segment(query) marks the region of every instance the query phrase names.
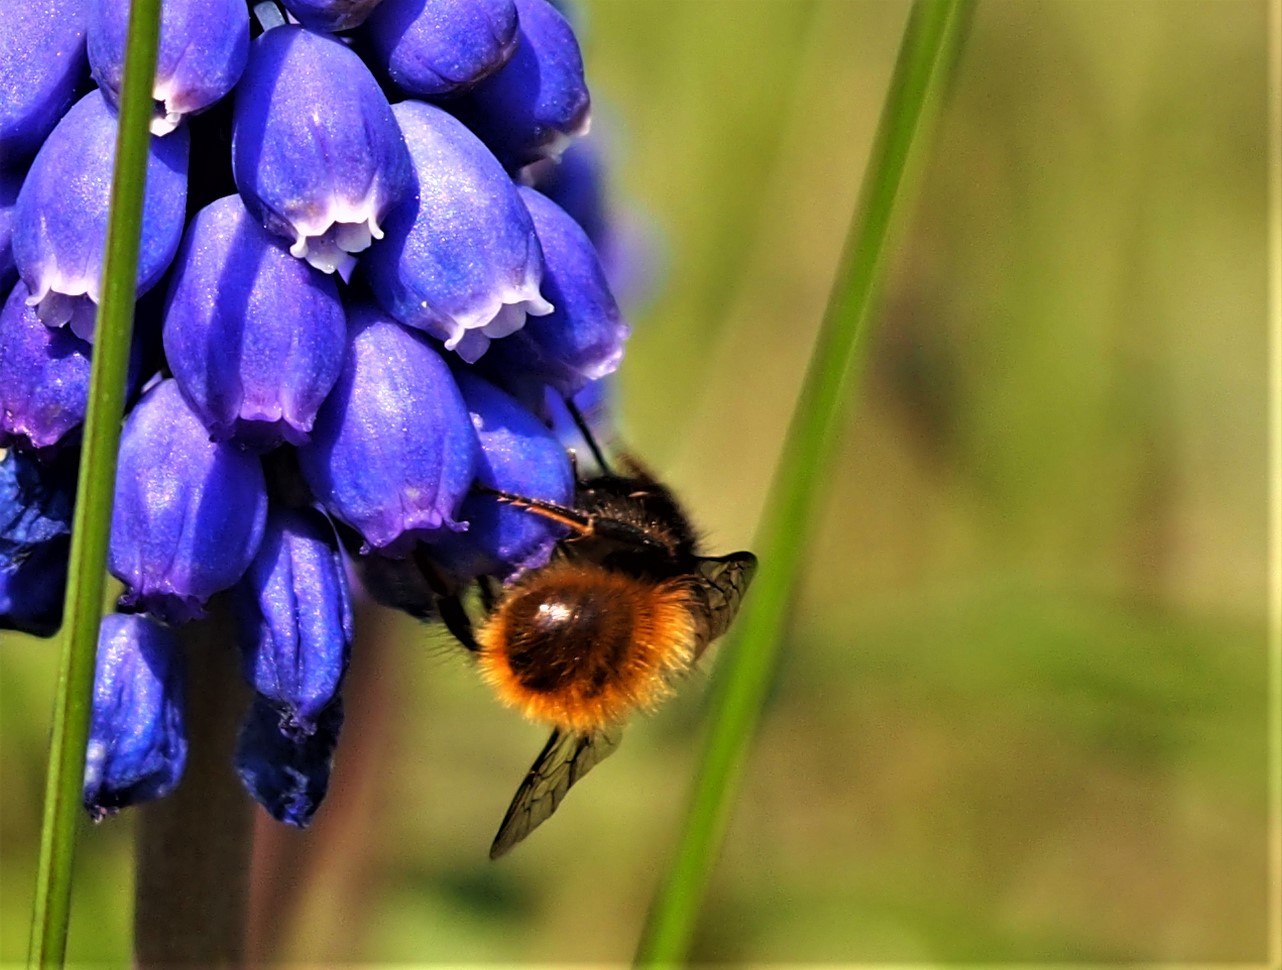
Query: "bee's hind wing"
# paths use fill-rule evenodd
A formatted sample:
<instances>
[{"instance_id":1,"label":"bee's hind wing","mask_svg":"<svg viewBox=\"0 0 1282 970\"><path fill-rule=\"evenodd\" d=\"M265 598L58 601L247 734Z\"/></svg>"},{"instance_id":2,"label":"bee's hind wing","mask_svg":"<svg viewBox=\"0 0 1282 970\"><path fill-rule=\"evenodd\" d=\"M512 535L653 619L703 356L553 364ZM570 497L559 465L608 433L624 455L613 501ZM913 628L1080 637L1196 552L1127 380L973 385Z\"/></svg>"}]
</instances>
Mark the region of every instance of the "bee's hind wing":
<instances>
[{"instance_id":1,"label":"bee's hind wing","mask_svg":"<svg viewBox=\"0 0 1282 970\"><path fill-rule=\"evenodd\" d=\"M490 849L490 859L497 859L508 851L554 813L570 788L592 768L615 751L621 739L619 731L598 732L587 736L556 729L535 761L513 799Z\"/></svg>"},{"instance_id":2,"label":"bee's hind wing","mask_svg":"<svg viewBox=\"0 0 1282 970\"><path fill-rule=\"evenodd\" d=\"M695 614L704 621L698 640L696 658L713 641L724 634L730 627L756 570L757 559L752 553L745 551L719 557L701 558L696 569L701 580L694 592L701 598L704 609Z\"/></svg>"}]
</instances>

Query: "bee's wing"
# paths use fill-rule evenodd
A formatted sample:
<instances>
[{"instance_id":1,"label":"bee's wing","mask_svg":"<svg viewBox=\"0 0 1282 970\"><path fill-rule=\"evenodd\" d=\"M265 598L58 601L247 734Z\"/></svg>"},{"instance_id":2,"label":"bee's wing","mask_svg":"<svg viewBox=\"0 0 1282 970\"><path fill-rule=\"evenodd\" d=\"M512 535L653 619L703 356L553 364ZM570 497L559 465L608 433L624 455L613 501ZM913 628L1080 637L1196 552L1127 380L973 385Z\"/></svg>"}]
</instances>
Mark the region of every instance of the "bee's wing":
<instances>
[{"instance_id":1,"label":"bee's wing","mask_svg":"<svg viewBox=\"0 0 1282 970\"><path fill-rule=\"evenodd\" d=\"M739 609L742 600L756 570L757 560L751 552L738 552L725 556L700 559L696 570L701 580L696 589L696 595L700 597L703 605L704 629L700 631L696 653L696 658L709 644L727 631Z\"/></svg>"},{"instance_id":2,"label":"bee's wing","mask_svg":"<svg viewBox=\"0 0 1282 970\"><path fill-rule=\"evenodd\" d=\"M622 737L617 731L582 735L556 729L535 761L514 797L490 849L490 859L496 859L508 851L554 813L570 788L592 768L615 750Z\"/></svg>"}]
</instances>

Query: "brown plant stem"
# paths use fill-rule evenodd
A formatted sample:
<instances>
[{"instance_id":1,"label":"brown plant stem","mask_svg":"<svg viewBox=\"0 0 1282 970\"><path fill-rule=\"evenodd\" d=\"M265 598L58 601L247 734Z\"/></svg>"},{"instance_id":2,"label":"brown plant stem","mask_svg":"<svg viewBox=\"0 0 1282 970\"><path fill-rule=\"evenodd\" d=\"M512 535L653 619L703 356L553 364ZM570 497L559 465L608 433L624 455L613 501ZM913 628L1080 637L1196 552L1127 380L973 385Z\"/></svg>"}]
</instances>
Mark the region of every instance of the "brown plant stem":
<instances>
[{"instance_id":1,"label":"brown plant stem","mask_svg":"<svg viewBox=\"0 0 1282 970\"><path fill-rule=\"evenodd\" d=\"M235 967L244 965L254 805L234 774L232 757L238 727L249 703L249 692L239 674L227 610L216 604L207 619L182 629L187 666L187 713L189 756L183 780L174 793L142 808L136 821L135 852L136 878L134 932L135 964L140 967L198 966Z\"/></svg>"}]
</instances>

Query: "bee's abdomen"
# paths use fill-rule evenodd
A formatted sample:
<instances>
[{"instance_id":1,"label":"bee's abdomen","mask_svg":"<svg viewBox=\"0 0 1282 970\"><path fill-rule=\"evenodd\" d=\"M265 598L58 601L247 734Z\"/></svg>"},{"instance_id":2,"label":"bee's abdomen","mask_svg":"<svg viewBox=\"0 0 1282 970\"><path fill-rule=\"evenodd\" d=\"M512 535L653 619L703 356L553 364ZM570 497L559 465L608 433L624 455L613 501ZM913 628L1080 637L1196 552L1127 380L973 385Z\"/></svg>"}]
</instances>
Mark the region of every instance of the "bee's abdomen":
<instances>
[{"instance_id":1,"label":"bee's abdomen","mask_svg":"<svg viewBox=\"0 0 1282 970\"><path fill-rule=\"evenodd\" d=\"M489 623L479 633L482 669L504 699L533 718L583 733L618 721L636 707L649 707L665 694L672 676L690 666L695 633L686 592L678 584L658 584L596 567L559 563L540 570L504 596Z\"/></svg>"}]
</instances>

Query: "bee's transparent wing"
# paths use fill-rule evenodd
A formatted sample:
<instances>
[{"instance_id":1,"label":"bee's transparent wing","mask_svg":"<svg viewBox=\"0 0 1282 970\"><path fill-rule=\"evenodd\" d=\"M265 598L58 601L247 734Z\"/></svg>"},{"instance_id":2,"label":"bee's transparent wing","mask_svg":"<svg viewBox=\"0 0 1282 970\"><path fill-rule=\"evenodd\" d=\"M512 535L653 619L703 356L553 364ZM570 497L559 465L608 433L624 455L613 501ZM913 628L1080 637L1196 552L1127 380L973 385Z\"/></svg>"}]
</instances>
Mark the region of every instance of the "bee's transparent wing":
<instances>
[{"instance_id":1,"label":"bee's transparent wing","mask_svg":"<svg viewBox=\"0 0 1282 970\"><path fill-rule=\"evenodd\" d=\"M490 849L490 859L498 859L554 813L570 788L592 768L615 750L622 738L618 731L581 735L557 729L552 734L515 795Z\"/></svg>"},{"instance_id":2,"label":"bee's transparent wing","mask_svg":"<svg viewBox=\"0 0 1282 970\"><path fill-rule=\"evenodd\" d=\"M699 617L703 621L697 642L696 659L712 641L725 633L732 623L756 569L757 559L751 552L738 552L726 556L704 558L699 561L697 571L701 581L696 587L695 595L700 597L704 609Z\"/></svg>"}]
</instances>

